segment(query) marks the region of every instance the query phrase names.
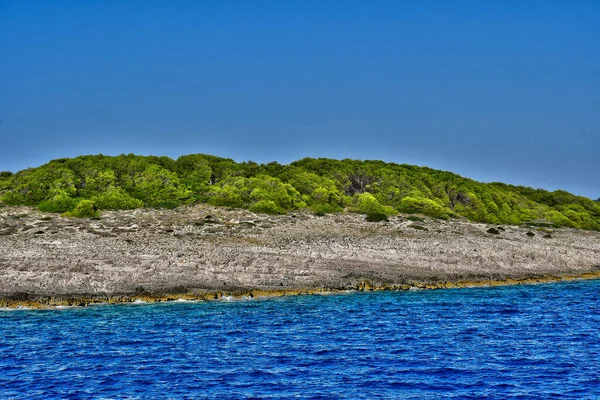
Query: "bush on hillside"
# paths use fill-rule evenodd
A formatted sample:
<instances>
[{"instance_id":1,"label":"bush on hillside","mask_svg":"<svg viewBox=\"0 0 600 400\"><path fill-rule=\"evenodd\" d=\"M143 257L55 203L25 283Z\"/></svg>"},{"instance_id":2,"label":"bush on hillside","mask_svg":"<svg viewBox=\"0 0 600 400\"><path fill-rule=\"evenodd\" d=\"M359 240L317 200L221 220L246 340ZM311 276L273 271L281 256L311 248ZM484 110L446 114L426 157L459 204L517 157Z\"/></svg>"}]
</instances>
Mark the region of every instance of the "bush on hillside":
<instances>
[{"instance_id":1,"label":"bush on hillside","mask_svg":"<svg viewBox=\"0 0 600 400\"><path fill-rule=\"evenodd\" d=\"M43 201L38 205L38 209L43 212L59 213L63 213L69 211L73 209L77 203L77 199L70 196L66 193L62 191L60 191L51 198Z\"/></svg>"},{"instance_id":2,"label":"bush on hillside","mask_svg":"<svg viewBox=\"0 0 600 400\"><path fill-rule=\"evenodd\" d=\"M258 213L273 214L283 214L284 210L279 207L274 201L268 200L260 200L249 208L250 211Z\"/></svg>"},{"instance_id":3,"label":"bush on hillside","mask_svg":"<svg viewBox=\"0 0 600 400\"><path fill-rule=\"evenodd\" d=\"M398 209L401 212L411 214L422 214L430 216L436 218L444 219L448 219L450 216L449 212L437 203L435 201L425 198L406 197L402 199L402 200L400 205Z\"/></svg>"},{"instance_id":4,"label":"bush on hillside","mask_svg":"<svg viewBox=\"0 0 600 400\"><path fill-rule=\"evenodd\" d=\"M84 218L88 218L99 217L100 215L93 201L89 200L81 200L75 207L73 210L62 214L67 217Z\"/></svg>"},{"instance_id":5,"label":"bush on hillside","mask_svg":"<svg viewBox=\"0 0 600 400\"><path fill-rule=\"evenodd\" d=\"M355 204L354 211L365 214L369 215L382 214L388 216L397 214L396 210L392 207L383 205L379 203L377 199L370 193L363 193L358 195L357 195Z\"/></svg>"},{"instance_id":6,"label":"bush on hillside","mask_svg":"<svg viewBox=\"0 0 600 400\"><path fill-rule=\"evenodd\" d=\"M388 216L382 213L374 213L372 214L368 214L366 217L366 221L371 222L380 222L384 221L385 222L389 222Z\"/></svg>"},{"instance_id":7,"label":"bush on hillside","mask_svg":"<svg viewBox=\"0 0 600 400\"><path fill-rule=\"evenodd\" d=\"M93 201L97 208L106 210L133 209L139 208L143 206L143 202L130 196L126 191L121 188L110 187L108 190L94 197Z\"/></svg>"}]
</instances>

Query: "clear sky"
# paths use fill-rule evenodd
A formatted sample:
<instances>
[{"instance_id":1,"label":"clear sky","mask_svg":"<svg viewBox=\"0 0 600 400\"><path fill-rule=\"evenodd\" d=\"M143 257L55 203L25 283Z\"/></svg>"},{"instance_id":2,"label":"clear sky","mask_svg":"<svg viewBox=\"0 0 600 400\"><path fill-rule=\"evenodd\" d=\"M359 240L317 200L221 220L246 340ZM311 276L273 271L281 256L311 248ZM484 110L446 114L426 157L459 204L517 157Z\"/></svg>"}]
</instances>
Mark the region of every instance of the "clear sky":
<instances>
[{"instance_id":1,"label":"clear sky","mask_svg":"<svg viewBox=\"0 0 600 400\"><path fill-rule=\"evenodd\" d=\"M54 1L0 0L0 170L17 170L42 164L54 158L87 154L131 153L176 156L192 153L206 153L243 160L288 162L305 157L376 159L427 166L447 170L482 181L499 181L549 189L563 189L593 198L600 198L600 0L365 1L183 1Z\"/></svg>"}]
</instances>

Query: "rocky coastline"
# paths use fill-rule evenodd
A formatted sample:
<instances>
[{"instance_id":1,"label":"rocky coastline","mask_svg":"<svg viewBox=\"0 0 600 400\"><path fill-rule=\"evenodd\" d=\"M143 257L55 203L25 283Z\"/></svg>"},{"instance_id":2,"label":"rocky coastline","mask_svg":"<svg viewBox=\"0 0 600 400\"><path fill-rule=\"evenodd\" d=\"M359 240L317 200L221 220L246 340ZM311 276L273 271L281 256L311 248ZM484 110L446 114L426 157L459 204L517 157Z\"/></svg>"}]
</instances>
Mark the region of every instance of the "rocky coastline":
<instances>
[{"instance_id":1,"label":"rocky coastline","mask_svg":"<svg viewBox=\"0 0 600 400\"><path fill-rule=\"evenodd\" d=\"M258 297L336 292L340 291L401 290L544 282L571 279L600 278L600 232L551 227L542 223L517 226L502 226L474 223L456 219L447 221L415 216L390 217L389 222L367 222L364 215L345 213L316 216L308 211L279 216L257 214L244 210L219 208L206 205L192 205L170 210L140 209L128 211L104 211L99 219L67 218L26 207L0 207L0 307L23 307L82 306L98 303L125 303L137 301L207 300L234 297Z\"/></svg>"}]
</instances>

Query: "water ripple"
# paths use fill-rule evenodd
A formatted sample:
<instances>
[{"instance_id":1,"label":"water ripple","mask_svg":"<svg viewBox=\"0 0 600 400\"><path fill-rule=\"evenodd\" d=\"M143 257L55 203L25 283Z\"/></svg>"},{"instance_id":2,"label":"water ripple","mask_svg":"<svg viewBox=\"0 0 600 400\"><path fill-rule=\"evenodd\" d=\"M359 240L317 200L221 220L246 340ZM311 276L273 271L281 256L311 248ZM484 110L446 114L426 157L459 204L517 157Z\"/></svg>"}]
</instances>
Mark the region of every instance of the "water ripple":
<instances>
[{"instance_id":1,"label":"water ripple","mask_svg":"<svg viewBox=\"0 0 600 400\"><path fill-rule=\"evenodd\" d=\"M389 293L361 293L228 302L183 302L42 310L0 311L0 398L288 398L462 398L594 398L600 396L600 281L587 281L544 285Z\"/></svg>"}]
</instances>

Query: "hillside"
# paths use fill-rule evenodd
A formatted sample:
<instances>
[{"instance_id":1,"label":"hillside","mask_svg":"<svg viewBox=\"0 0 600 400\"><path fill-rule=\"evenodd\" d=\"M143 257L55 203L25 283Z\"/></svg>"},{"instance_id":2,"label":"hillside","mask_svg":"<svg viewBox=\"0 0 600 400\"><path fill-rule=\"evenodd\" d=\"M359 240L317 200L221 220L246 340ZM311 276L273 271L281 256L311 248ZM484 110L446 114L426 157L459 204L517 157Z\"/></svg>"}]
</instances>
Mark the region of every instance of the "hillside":
<instances>
[{"instance_id":1,"label":"hillside","mask_svg":"<svg viewBox=\"0 0 600 400\"><path fill-rule=\"evenodd\" d=\"M338 291L402 290L543 282L600 277L600 232L562 228L497 225L467 222L461 219L446 220L412 216L394 216L386 223L369 223L362 215L353 213L330 214L320 217L307 210L300 210L284 215L255 214L247 210L196 204L173 209L149 209L104 211L100 220L88 218L63 218L28 207L7 207L0 210L0 307L40 307L140 301L196 300L238 297L275 296Z\"/></svg>"},{"instance_id":2,"label":"hillside","mask_svg":"<svg viewBox=\"0 0 600 400\"><path fill-rule=\"evenodd\" d=\"M142 208L172 208L182 205L196 203L247 209L253 212L272 214L283 214L296 209L308 208L318 215L345 210L365 214L372 220L379 220L398 213L421 214L440 219L463 217L476 222L519 225L523 223L600 230L600 202L559 190L554 192L500 183L482 183L448 172L422 167L375 161L319 159L305 158L284 166L277 163L259 164L252 162L238 163L232 160L204 154L187 155L174 160L167 157L129 155L115 156L94 155L54 160L42 166L13 173L0 172L0 204L16 206L24 205L37 207L42 212L64 213L68 216L91 217L99 215L97 210L113 210Z\"/></svg>"}]
</instances>

